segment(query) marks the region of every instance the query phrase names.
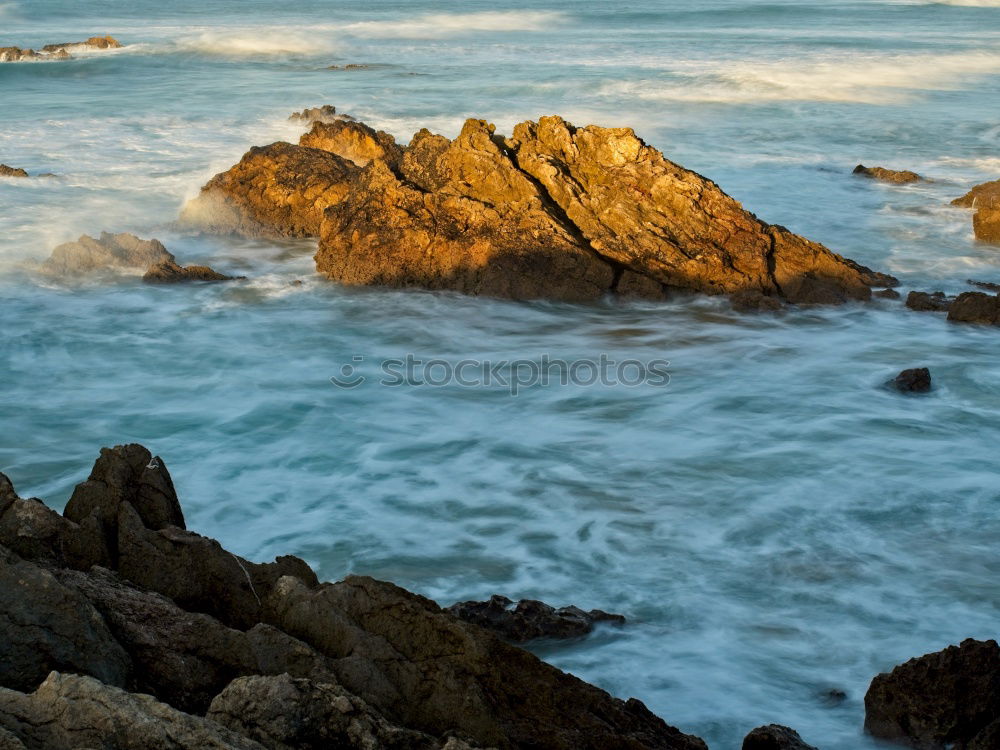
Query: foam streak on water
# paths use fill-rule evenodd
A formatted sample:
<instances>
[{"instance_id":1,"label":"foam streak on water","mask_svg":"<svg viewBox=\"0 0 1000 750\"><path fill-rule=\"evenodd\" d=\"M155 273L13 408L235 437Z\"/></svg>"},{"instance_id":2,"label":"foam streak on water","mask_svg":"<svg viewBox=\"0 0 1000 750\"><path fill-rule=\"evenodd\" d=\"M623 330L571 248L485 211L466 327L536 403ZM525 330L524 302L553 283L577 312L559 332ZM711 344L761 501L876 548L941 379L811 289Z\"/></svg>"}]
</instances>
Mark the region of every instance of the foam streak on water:
<instances>
[{"instance_id":1,"label":"foam streak on water","mask_svg":"<svg viewBox=\"0 0 1000 750\"><path fill-rule=\"evenodd\" d=\"M999 7L985 0L911 1L636 2L617 8L596 3L438 2L339 3L214 0L195 2L0 2L0 45L36 46L110 32L127 44L122 50L40 65L0 65L0 161L56 178L0 181L0 419L0 467L22 491L61 506L102 445L139 440L163 456L175 477L191 526L252 559L299 553L331 580L352 571L386 578L445 602L497 593L624 612L632 625L539 653L621 696L636 695L668 720L726 750L756 724L785 722L826 750L872 748L861 732L863 691L876 671L967 637L995 637L1000 607L1000 481L995 470L1000 368L996 331L950 325L934 315L907 314L894 302L746 319L714 299L682 299L666 304L519 304L416 292L340 289L313 276L311 242L267 243L184 235L170 226L184 200L252 145L299 137L288 112L329 102L405 139L423 125L453 136L468 115L491 119L504 132L519 120L556 112L579 124L630 125L674 160L711 177L756 213L902 278L904 287L963 291L968 277L1000 282L1000 251L973 242L969 214L946 204L973 184L1000 177ZM666 358L673 376L668 388L535 387L512 399L505 389L333 387L328 379L356 354L371 375L381 359L411 354L428 358ZM243 285L147 289L134 278L69 286L40 279L32 268L56 243L106 230L159 237L179 258L252 277ZM879 388L880 382L916 364L930 366L938 389L926 398L904 399ZM935 182L893 188L849 176L857 162L925 172ZM831 705L829 690L844 690L848 699Z\"/></svg>"}]
</instances>

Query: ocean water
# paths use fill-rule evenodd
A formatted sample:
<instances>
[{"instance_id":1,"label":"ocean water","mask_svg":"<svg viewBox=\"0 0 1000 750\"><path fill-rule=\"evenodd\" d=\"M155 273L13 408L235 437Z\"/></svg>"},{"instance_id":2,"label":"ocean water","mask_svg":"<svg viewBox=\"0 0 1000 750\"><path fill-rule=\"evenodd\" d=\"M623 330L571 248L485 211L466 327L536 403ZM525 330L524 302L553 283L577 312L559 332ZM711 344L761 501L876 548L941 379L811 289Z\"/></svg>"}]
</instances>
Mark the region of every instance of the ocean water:
<instances>
[{"instance_id":1,"label":"ocean water","mask_svg":"<svg viewBox=\"0 0 1000 750\"><path fill-rule=\"evenodd\" d=\"M252 145L299 137L287 113L327 102L405 140L422 126L454 136L467 116L489 119L505 132L517 121L557 112L576 124L628 125L675 161L709 176L756 213L900 278L904 289L963 291L967 277L1000 282L1000 250L974 242L969 213L946 205L973 184L1000 177L1000 1L837 0L565 2L366 2L7 0L0 2L0 45L34 46L110 32L127 46L70 61L0 65L0 161L56 178L0 181L0 466L20 490L60 509L103 445L138 441L160 454L172 471L191 527L254 560L299 553L328 580L357 572L391 580L445 603L497 593L625 613L631 623L570 644L536 644L541 656L621 697L636 696L668 721L705 738L714 750L737 749L746 731L765 722L787 723L824 750L874 749L862 732L864 691L876 672L967 637L996 637L1000 620L999 333L907 311L895 301L747 317L708 297L662 303L527 304L419 292L343 289L314 276L311 242L270 243L184 234L172 225L183 202ZM504 387L379 386L379 362L408 355L426 359L669 359L669 386L535 386L513 396ZM133 277L62 283L41 277L34 268L60 242L104 230L158 237L185 262L201 261L251 278L235 285L148 288ZM905 398L879 387L884 380L911 366L930 366L937 388L925 397ZM857 162L917 170L935 181L894 188L850 176ZM369 379L353 390L331 384L347 362Z\"/></svg>"}]
</instances>

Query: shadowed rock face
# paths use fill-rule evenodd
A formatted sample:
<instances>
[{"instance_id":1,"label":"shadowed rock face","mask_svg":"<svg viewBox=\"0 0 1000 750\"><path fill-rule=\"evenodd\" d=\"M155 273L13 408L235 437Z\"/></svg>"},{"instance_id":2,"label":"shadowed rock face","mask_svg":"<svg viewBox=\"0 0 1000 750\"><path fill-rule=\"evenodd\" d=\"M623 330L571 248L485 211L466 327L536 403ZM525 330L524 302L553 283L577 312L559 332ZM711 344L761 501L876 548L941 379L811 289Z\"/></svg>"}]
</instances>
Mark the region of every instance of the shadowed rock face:
<instances>
[{"instance_id":1,"label":"shadowed rock face","mask_svg":"<svg viewBox=\"0 0 1000 750\"><path fill-rule=\"evenodd\" d=\"M796 731L785 726L772 724L756 728L745 737L741 750L818 750L813 746L805 743Z\"/></svg>"},{"instance_id":2,"label":"shadowed rock face","mask_svg":"<svg viewBox=\"0 0 1000 750\"><path fill-rule=\"evenodd\" d=\"M299 145L328 151L350 161L358 167L363 167L374 160L383 160L392 167L397 167L403 151L388 132L376 131L363 123L343 120L329 122L320 120L314 122L311 130L300 138Z\"/></svg>"},{"instance_id":3,"label":"shadowed rock face","mask_svg":"<svg viewBox=\"0 0 1000 750\"><path fill-rule=\"evenodd\" d=\"M960 750L975 750L998 747L988 743L1000 736L1000 648L995 641L976 641L969 638L961 644L911 660L874 678L865 697L865 729L873 736L921 750L941 750L950 747Z\"/></svg>"},{"instance_id":4,"label":"shadowed rock face","mask_svg":"<svg viewBox=\"0 0 1000 750\"><path fill-rule=\"evenodd\" d=\"M859 164L853 171L853 174L860 176L894 184L906 184L924 181L923 177L916 173L908 170L895 170L889 169L879 166L869 168Z\"/></svg>"},{"instance_id":5,"label":"shadowed rock face","mask_svg":"<svg viewBox=\"0 0 1000 750\"><path fill-rule=\"evenodd\" d=\"M871 298L871 285L893 286L896 280L863 267L778 226L763 223L708 180L669 161L626 128L575 127L555 116L518 125L506 141L486 122L469 119L455 141L421 130L402 153L389 136L355 122L316 123L301 141L301 148L321 149L344 158L348 167L325 164L285 143L252 150L234 169L213 178L183 217L212 231L231 231L247 235L320 235L316 270L343 284L443 289L517 299L591 300L609 292L660 299L671 287L715 294L746 291L801 304L826 304ZM337 189L325 193L334 172Z\"/></svg>"},{"instance_id":6,"label":"shadowed rock face","mask_svg":"<svg viewBox=\"0 0 1000 750\"><path fill-rule=\"evenodd\" d=\"M975 187L965 195L952 201L952 205L976 209L973 219L973 228L976 238L982 241L1000 244L1000 180L984 183Z\"/></svg>"},{"instance_id":7,"label":"shadowed rock face","mask_svg":"<svg viewBox=\"0 0 1000 750\"><path fill-rule=\"evenodd\" d=\"M991 295L981 292L966 292L958 295L948 308L948 321L995 325L1000 324L1000 295Z\"/></svg>"},{"instance_id":8,"label":"shadowed rock face","mask_svg":"<svg viewBox=\"0 0 1000 750\"><path fill-rule=\"evenodd\" d=\"M591 632L597 623L606 622L620 625L625 623L624 616L597 610L586 611L574 606L563 607L558 609L537 600L521 600L516 604L506 597L495 595L488 600L480 602L472 601L458 603L447 608L447 612L465 621L481 626L512 642L523 642L538 638L574 638L583 636Z\"/></svg>"},{"instance_id":9,"label":"shadowed rock face","mask_svg":"<svg viewBox=\"0 0 1000 750\"><path fill-rule=\"evenodd\" d=\"M0 615L5 622L4 661L0 665L0 728L11 734L0 741L49 750L69 750L80 747L216 748L388 748L460 750L477 747L567 750L706 750L704 743L664 723L636 700L623 701L560 671L478 627L457 620L430 601L386 583L358 576L322 586L304 562L287 556L267 564L252 563L227 552L218 543L187 530L169 473L161 460L139 445L104 449L88 480L77 487L63 517L37 501L20 499L7 478L0 474ZM130 722L143 723L142 731L124 739L118 736ZM78 672L97 680L59 675L62 670Z\"/></svg>"},{"instance_id":10,"label":"shadowed rock face","mask_svg":"<svg viewBox=\"0 0 1000 750\"><path fill-rule=\"evenodd\" d=\"M216 176L203 187L200 195L185 206L180 217L181 222L214 233L233 233L251 237L301 237L318 235L325 209L340 202L346 197L357 174L357 167L349 161L327 151L278 142L268 146L252 148L233 169Z\"/></svg>"}]
</instances>

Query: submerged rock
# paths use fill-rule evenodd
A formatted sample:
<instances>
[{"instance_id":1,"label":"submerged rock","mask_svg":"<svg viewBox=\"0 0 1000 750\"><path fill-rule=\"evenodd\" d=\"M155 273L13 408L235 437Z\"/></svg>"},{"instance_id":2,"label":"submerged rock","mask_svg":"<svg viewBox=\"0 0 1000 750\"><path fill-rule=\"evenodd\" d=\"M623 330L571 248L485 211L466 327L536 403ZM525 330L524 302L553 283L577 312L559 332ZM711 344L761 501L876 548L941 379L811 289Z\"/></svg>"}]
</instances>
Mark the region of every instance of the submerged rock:
<instances>
[{"instance_id":1,"label":"submerged rock","mask_svg":"<svg viewBox=\"0 0 1000 750\"><path fill-rule=\"evenodd\" d=\"M0 177L26 178L30 176L25 169L11 167L5 164L0 164Z\"/></svg>"},{"instance_id":2,"label":"submerged rock","mask_svg":"<svg viewBox=\"0 0 1000 750\"><path fill-rule=\"evenodd\" d=\"M65 243L56 247L50 258L43 263L42 271L58 275L75 275L106 269L144 270L163 262L174 262L174 257L157 239L143 240L131 233L111 234L103 231L98 239L83 234L77 241Z\"/></svg>"},{"instance_id":3,"label":"submerged rock","mask_svg":"<svg viewBox=\"0 0 1000 750\"><path fill-rule=\"evenodd\" d=\"M931 293L916 291L911 291L908 295L905 303L907 307L916 311L924 312L928 311L943 312L948 310L952 303L953 299L948 297L942 291L936 291Z\"/></svg>"},{"instance_id":4,"label":"submerged rock","mask_svg":"<svg viewBox=\"0 0 1000 750\"><path fill-rule=\"evenodd\" d=\"M991 295L981 292L965 292L957 296L948 309L948 321L995 325L1000 324L1000 295Z\"/></svg>"},{"instance_id":5,"label":"submerged rock","mask_svg":"<svg viewBox=\"0 0 1000 750\"><path fill-rule=\"evenodd\" d=\"M625 623L624 616L597 610L585 611L573 605L557 609L538 600L522 600L516 603L504 596L495 595L486 601L465 601L448 607L445 611L463 620L487 629L505 639L514 642L523 642L538 638L574 638L583 636L591 632L597 623L606 622L620 625Z\"/></svg>"},{"instance_id":6,"label":"submerged rock","mask_svg":"<svg viewBox=\"0 0 1000 750\"><path fill-rule=\"evenodd\" d=\"M758 220L710 181L669 161L626 128L576 128L556 116L517 125L511 139L503 139L483 120L468 120L455 141L422 129L403 150L391 138L360 123L317 123L297 147L283 143L252 150L234 168L213 178L184 213L184 218L211 231L226 231L252 236L320 236L316 270L343 284L444 289L518 299L590 300L611 292L660 299L671 287L720 294L748 291L794 303L821 304L870 299L872 285L892 286L896 279L876 273L784 229ZM316 149L325 149L325 160L314 155Z\"/></svg>"},{"instance_id":7,"label":"submerged rock","mask_svg":"<svg viewBox=\"0 0 1000 750\"><path fill-rule=\"evenodd\" d=\"M976 209L973 219L973 227L976 238L983 241L993 243L1000 243L1000 179L976 186L965 195L952 201L952 205Z\"/></svg>"},{"instance_id":8,"label":"submerged rock","mask_svg":"<svg viewBox=\"0 0 1000 750\"><path fill-rule=\"evenodd\" d=\"M926 180L918 174L908 170L897 171L878 166L870 168L860 164L853 169L853 174L885 182L896 184L906 184L924 181Z\"/></svg>"},{"instance_id":9,"label":"submerged rock","mask_svg":"<svg viewBox=\"0 0 1000 750\"><path fill-rule=\"evenodd\" d=\"M913 392L920 393L930 391L932 386L932 379L928 368L911 368L903 371L893 379L888 381L887 385L901 392Z\"/></svg>"},{"instance_id":10,"label":"submerged rock","mask_svg":"<svg viewBox=\"0 0 1000 750\"><path fill-rule=\"evenodd\" d=\"M993 743L1000 735L1000 649L995 640L979 641L967 639L958 646L950 646L942 651L916 658L874 678L865 697L865 730L875 737L922 750L942 750L949 748L980 750L998 747Z\"/></svg>"},{"instance_id":11,"label":"submerged rock","mask_svg":"<svg viewBox=\"0 0 1000 750\"><path fill-rule=\"evenodd\" d=\"M212 282L234 280L238 277L229 276L219 273L206 266L190 266L184 267L171 260L166 260L150 268L143 276L143 281L147 283L180 283L192 281L207 281Z\"/></svg>"},{"instance_id":12,"label":"submerged rock","mask_svg":"<svg viewBox=\"0 0 1000 750\"><path fill-rule=\"evenodd\" d=\"M818 750L814 746L807 744L794 729L780 725L772 724L753 729L745 738L742 745L742 750Z\"/></svg>"},{"instance_id":13,"label":"submerged rock","mask_svg":"<svg viewBox=\"0 0 1000 750\"><path fill-rule=\"evenodd\" d=\"M233 233L251 237L292 237L315 236L319 234L325 209L345 199L359 170L352 162L327 151L278 142L268 146L252 148L233 169L216 176L203 187L200 195L186 204L181 214L181 222L208 232L226 234Z\"/></svg>"},{"instance_id":14,"label":"submerged rock","mask_svg":"<svg viewBox=\"0 0 1000 750\"><path fill-rule=\"evenodd\" d=\"M259 565L233 555L211 540L184 529L184 518L165 464L140 445L104 449L88 480L77 487L63 517L36 501L20 499L8 479L0 474L0 552L12 584L0 589L0 616L13 623L5 631L11 653L0 674L0 726L29 748L132 747L401 748L462 750L475 746L502 748L534 747L558 750L706 750L703 742L664 723L636 700L621 701L442 611L433 602L388 584L357 576L321 586L305 562L290 557ZM77 671L89 677L50 676L33 694L27 694L52 669Z\"/></svg>"},{"instance_id":15,"label":"submerged rock","mask_svg":"<svg viewBox=\"0 0 1000 750\"><path fill-rule=\"evenodd\" d=\"M402 150L396 143L392 136L382 131L376 131L363 123L340 120L333 122L318 121L313 123L311 131L300 137L299 145L328 151L350 161L360 168L375 160L383 160L392 167L396 167L402 157Z\"/></svg>"}]
</instances>

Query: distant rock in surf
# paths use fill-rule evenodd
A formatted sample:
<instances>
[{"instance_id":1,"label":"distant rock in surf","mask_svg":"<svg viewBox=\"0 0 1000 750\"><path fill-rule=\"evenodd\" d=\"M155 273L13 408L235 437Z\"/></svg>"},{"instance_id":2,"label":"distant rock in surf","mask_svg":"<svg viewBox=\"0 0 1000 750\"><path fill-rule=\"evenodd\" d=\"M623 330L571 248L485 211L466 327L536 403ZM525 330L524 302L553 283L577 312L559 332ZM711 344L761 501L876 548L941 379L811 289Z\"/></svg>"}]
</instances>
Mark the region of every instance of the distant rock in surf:
<instances>
[{"instance_id":1,"label":"distant rock in surf","mask_svg":"<svg viewBox=\"0 0 1000 750\"><path fill-rule=\"evenodd\" d=\"M42 264L42 272L54 275L72 277L104 270L131 271L145 271L144 280L153 283L201 280L206 281L219 281L233 279L204 266L192 266L185 268L177 264L175 257L156 239L144 240L130 233L112 234L103 231L98 239L83 234L77 241L65 243L56 247L49 259Z\"/></svg>"},{"instance_id":2,"label":"distant rock in surf","mask_svg":"<svg viewBox=\"0 0 1000 750\"><path fill-rule=\"evenodd\" d=\"M973 219L973 228L976 239L986 242L1000 244L1000 180L979 184L963 196L952 201L952 205L956 206L976 209Z\"/></svg>"},{"instance_id":3,"label":"distant rock in surf","mask_svg":"<svg viewBox=\"0 0 1000 750\"><path fill-rule=\"evenodd\" d=\"M11 167L5 164L0 164L0 177L25 178L29 177L29 173L25 169Z\"/></svg>"},{"instance_id":4,"label":"distant rock in surf","mask_svg":"<svg viewBox=\"0 0 1000 750\"><path fill-rule=\"evenodd\" d=\"M866 177L884 182L895 184L906 184L925 181L925 178L914 172L906 170L901 171L893 170L878 166L870 168L860 164L853 170L853 174Z\"/></svg>"},{"instance_id":5,"label":"distant rock in surf","mask_svg":"<svg viewBox=\"0 0 1000 750\"><path fill-rule=\"evenodd\" d=\"M928 368L913 368L902 371L893 379L888 381L887 385L892 388L901 392L921 393L930 391L932 386L932 379Z\"/></svg>"},{"instance_id":6,"label":"distant rock in surf","mask_svg":"<svg viewBox=\"0 0 1000 750\"><path fill-rule=\"evenodd\" d=\"M17 47L0 47L0 62L12 62L58 60L71 59L70 50L82 48L104 49L121 48L123 45L111 36L94 36L84 41L45 45L38 51L29 48L25 49Z\"/></svg>"},{"instance_id":7,"label":"distant rock in surf","mask_svg":"<svg viewBox=\"0 0 1000 750\"><path fill-rule=\"evenodd\" d=\"M967 750L994 750L1000 746L1000 648L995 640L979 641L968 639L959 644L909 661L873 678L865 698L865 730L874 737L914 748L941 750L945 748L963 748Z\"/></svg>"},{"instance_id":8,"label":"distant rock in surf","mask_svg":"<svg viewBox=\"0 0 1000 750\"><path fill-rule=\"evenodd\" d=\"M796 731L786 726L772 724L755 728L745 737L742 746L742 750L818 750L814 746L807 744Z\"/></svg>"},{"instance_id":9,"label":"distant rock in surf","mask_svg":"<svg viewBox=\"0 0 1000 750\"><path fill-rule=\"evenodd\" d=\"M454 141L422 129L405 148L363 124L315 126L297 147L283 142L250 150L234 168L213 178L183 211L181 220L205 230L257 236L319 236L316 270L343 284L440 289L515 299L593 300L609 293L660 298L672 288L722 295L745 291L799 304L831 304L871 298L871 286L893 286L896 279L867 269L781 227L762 222L708 180L669 161L626 128L574 127L557 116L520 124L506 140L484 121L470 119Z\"/></svg>"},{"instance_id":10,"label":"distant rock in surf","mask_svg":"<svg viewBox=\"0 0 1000 750\"><path fill-rule=\"evenodd\" d=\"M556 608L536 600L522 600L516 603L504 596L495 595L486 601L468 601L455 604L445 610L458 618L486 629L509 641L522 642L540 638L556 638L561 639L581 637L591 632L596 624L604 622L620 625L626 621L624 616L597 610L586 611L574 606Z\"/></svg>"},{"instance_id":11,"label":"distant rock in surf","mask_svg":"<svg viewBox=\"0 0 1000 750\"><path fill-rule=\"evenodd\" d=\"M988 291L1000 292L1000 284L991 282L979 281L969 279L966 283Z\"/></svg>"},{"instance_id":12,"label":"distant rock in surf","mask_svg":"<svg viewBox=\"0 0 1000 750\"><path fill-rule=\"evenodd\" d=\"M330 65L325 69L329 70L348 71L370 69L372 66L365 64L348 64L344 65Z\"/></svg>"},{"instance_id":13,"label":"distant rock in surf","mask_svg":"<svg viewBox=\"0 0 1000 750\"><path fill-rule=\"evenodd\" d=\"M342 121L351 121L355 119L346 114L338 114L335 107L331 105L323 105L319 107L309 108L291 114L288 119L293 122L300 122L309 125L318 122L332 123Z\"/></svg>"}]
</instances>

